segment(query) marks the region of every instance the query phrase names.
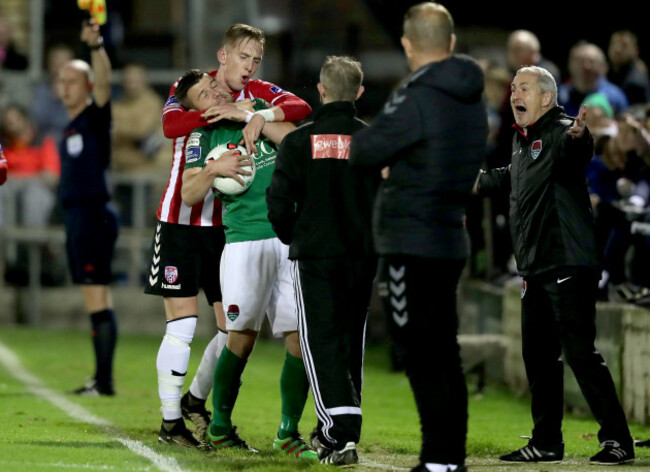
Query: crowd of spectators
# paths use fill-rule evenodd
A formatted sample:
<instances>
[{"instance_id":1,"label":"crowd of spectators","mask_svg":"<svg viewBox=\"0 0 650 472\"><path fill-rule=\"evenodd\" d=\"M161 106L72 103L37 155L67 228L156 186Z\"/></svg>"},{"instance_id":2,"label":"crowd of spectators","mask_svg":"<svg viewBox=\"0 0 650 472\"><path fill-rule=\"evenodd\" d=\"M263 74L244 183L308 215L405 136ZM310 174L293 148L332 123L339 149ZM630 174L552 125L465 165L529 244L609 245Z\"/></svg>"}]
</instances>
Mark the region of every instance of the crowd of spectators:
<instances>
[{"instance_id":1,"label":"crowd of spectators","mask_svg":"<svg viewBox=\"0 0 650 472\"><path fill-rule=\"evenodd\" d=\"M597 45L585 40L577 42L570 48L565 75L558 80L558 102L570 116L576 116L582 104L587 106L587 125L595 140L595 153L586 174L602 258L603 268L600 284L600 300L626 301L644 305L650 305L650 273L645 269L650 261L650 85L647 64L641 59L637 38L633 31L623 30L612 32L606 52ZM560 72L558 66L542 56L540 42L533 32L518 30L509 35L506 47L507 69L485 60L486 100L491 128L484 167L490 168L508 165L513 122L509 101L509 91L513 70L526 65L536 65L546 68L555 76ZM468 221L473 236L474 262L471 268L473 275L482 276L496 283L501 283L516 274L507 224L508 199L502 197L489 200L489 206L472 207L467 220L480 217L482 224ZM476 261L484 256L489 251L489 264ZM503 86L502 96L495 92Z\"/></svg>"},{"instance_id":2,"label":"crowd of spectators","mask_svg":"<svg viewBox=\"0 0 650 472\"><path fill-rule=\"evenodd\" d=\"M613 31L605 49L587 39L570 46L567 64L561 64L543 56L540 41L533 32L520 29L511 32L501 50L502 62L476 57L483 66L485 75L485 99L490 129L484 165L487 169L509 164L513 119L509 103L510 85L515 71L523 65L538 65L549 70L557 78L559 103L571 115L576 115L582 103L588 106L587 124L595 138L596 152L586 174L603 258L602 300L622 300L650 305L650 272L643 269L650 263L650 86L647 65L641 58L636 34L629 30ZM10 185L0 188L0 225L7 224L6 193L11 191L17 209L12 224L43 226L58 222L55 194L59 169L58 143L67 120L66 112L57 95L56 78L60 66L76 55L75 45L53 44L47 48L44 78L31 85L29 103L16 102L8 89L0 89L0 142L6 153ZM164 177L168 171L169 141L163 138L160 121L163 99L149 83L146 65L128 62L118 73L122 78L114 84L113 118L113 172L129 178L116 180L115 195L123 225L132 224L133 179L143 175L145 180L153 175ZM508 226L508 202L505 196L484 201L477 199L470 204L467 223L472 239L473 255L469 269L470 276L483 278L499 285L516 274ZM0 16L0 70L25 71L30 59L16 50L9 23Z\"/></svg>"}]
</instances>

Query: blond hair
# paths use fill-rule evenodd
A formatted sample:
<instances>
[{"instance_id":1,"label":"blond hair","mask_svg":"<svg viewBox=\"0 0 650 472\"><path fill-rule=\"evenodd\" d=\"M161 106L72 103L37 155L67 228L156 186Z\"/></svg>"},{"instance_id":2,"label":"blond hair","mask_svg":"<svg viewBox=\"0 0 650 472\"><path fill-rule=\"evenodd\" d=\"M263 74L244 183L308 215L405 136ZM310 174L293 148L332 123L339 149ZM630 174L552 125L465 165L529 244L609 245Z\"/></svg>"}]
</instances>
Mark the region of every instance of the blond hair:
<instances>
[{"instance_id":1,"label":"blond hair","mask_svg":"<svg viewBox=\"0 0 650 472\"><path fill-rule=\"evenodd\" d=\"M327 56L320 71L320 82L326 90L328 98L332 101L347 101L354 102L356 99L363 80L363 73L360 62L349 56Z\"/></svg>"},{"instance_id":2,"label":"blond hair","mask_svg":"<svg viewBox=\"0 0 650 472\"><path fill-rule=\"evenodd\" d=\"M229 27L224 36L222 42L222 47L228 49L236 46L240 43L252 40L257 42L264 47L265 43L265 34L261 29L242 23L235 23Z\"/></svg>"}]
</instances>

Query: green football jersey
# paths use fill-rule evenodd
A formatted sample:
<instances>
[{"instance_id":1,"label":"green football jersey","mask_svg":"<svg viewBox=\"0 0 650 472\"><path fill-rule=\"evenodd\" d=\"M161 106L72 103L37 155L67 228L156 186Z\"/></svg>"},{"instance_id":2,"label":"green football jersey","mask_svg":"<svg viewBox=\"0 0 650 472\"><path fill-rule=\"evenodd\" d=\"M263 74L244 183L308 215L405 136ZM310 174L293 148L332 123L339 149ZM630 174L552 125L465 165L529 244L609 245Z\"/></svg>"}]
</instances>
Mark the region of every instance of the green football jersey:
<instances>
[{"instance_id":1,"label":"green football jersey","mask_svg":"<svg viewBox=\"0 0 650 472\"><path fill-rule=\"evenodd\" d=\"M266 190L270 183L277 153L277 146L266 137L261 136L256 143L258 153L253 158L256 168L255 177L251 185L244 193L234 196L225 195L213 189L215 194L224 204L223 221L227 243L259 240L272 238L276 237L267 216ZM230 143L239 144L243 137L242 130L245 124L227 121L194 130L190 135L186 145L186 158L185 169L195 167L203 167L208 153L217 145ZM254 109L258 110L268 108L265 101L261 99L255 99Z\"/></svg>"}]
</instances>

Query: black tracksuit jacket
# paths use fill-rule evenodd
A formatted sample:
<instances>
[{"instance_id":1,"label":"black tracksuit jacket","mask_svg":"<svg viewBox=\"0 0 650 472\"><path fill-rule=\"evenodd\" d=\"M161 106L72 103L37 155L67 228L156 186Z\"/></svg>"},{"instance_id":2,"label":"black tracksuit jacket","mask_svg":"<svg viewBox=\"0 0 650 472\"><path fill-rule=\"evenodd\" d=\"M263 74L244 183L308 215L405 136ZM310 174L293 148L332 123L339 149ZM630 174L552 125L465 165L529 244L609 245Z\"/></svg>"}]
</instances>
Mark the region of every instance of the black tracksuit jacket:
<instances>
[{"instance_id":1,"label":"black tracksuit jacket","mask_svg":"<svg viewBox=\"0 0 650 472\"><path fill-rule=\"evenodd\" d=\"M487 131L486 109L481 99L484 87L483 73L474 59L462 55L453 55L447 59L422 66L408 77L403 85L394 92L371 127L355 134L352 141L351 161L354 167L365 168L390 166L390 175L381 185L375 204L373 224L376 250L381 255L408 255L431 258L462 259L469 255L469 240L465 226L466 208L476 176L485 154Z\"/></svg>"},{"instance_id":2,"label":"black tracksuit jacket","mask_svg":"<svg viewBox=\"0 0 650 472\"><path fill-rule=\"evenodd\" d=\"M585 168L593 155L593 139L587 128L581 139L574 139L566 133L575 120L564 113L562 107L556 106L547 112L535 123L524 129L515 126L516 131L513 140L511 166L490 170L480 175L477 188L478 193L485 195L499 189L510 189L510 228L518 271L523 276L535 276L560 267L599 268L599 262L596 247L593 217L586 183Z\"/></svg>"},{"instance_id":3,"label":"black tracksuit jacket","mask_svg":"<svg viewBox=\"0 0 650 472\"><path fill-rule=\"evenodd\" d=\"M282 242L290 245L289 259L326 258L349 256L362 257L374 254L371 227L372 205L380 179L380 172L356 169L349 165L349 153L351 134L368 126L357 117L353 103L345 101L327 103L314 113L313 120L288 134L281 144L276 161L276 165L267 194L268 216L274 230Z\"/></svg>"}]
</instances>

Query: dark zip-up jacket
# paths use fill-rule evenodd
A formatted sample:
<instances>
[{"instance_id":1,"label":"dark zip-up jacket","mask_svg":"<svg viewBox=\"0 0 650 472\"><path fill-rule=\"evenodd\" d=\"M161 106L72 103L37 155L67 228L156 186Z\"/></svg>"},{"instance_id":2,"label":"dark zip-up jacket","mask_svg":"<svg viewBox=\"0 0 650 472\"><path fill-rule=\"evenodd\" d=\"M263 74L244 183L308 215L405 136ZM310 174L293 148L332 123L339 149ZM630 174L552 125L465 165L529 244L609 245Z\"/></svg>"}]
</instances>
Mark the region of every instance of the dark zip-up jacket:
<instances>
[{"instance_id":1,"label":"dark zip-up jacket","mask_svg":"<svg viewBox=\"0 0 650 472\"><path fill-rule=\"evenodd\" d=\"M376 249L380 255L398 254L432 258L461 259L469 256L469 240L465 226L465 209L485 152L487 129L486 109L482 101L483 74L477 63L467 56L453 55L447 59L422 66L408 77L404 85L394 92L370 128L353 135L351 159L353 166L374 168L390 167L390 175L382 184L376 199L373 220L373 227Z\"/></svg>"},{"instance_id":2,"label":"dark zip-up jacket","mask_svg":"<svg viewBox=\"0 0 650 472\"><path fill-rule=\"evenodd\" d=\"M561 107L557 106L547 112L535 123L523 129L515 126L516 131L513 140L511 166L489 170L478 177L477 193L484 195L499 189L510 189L510 228L518 271L523 277L538 275L560 267L598 268L599 260L595 241L594 222L586 183L585 168L593 155L593 139L587 128L581 138L574 138L566 134L574 119L565 114Z\"/></svg>"},{"instance_id":3,"label":"dark zip-up jacket","mask_svg":"<svg viewBox=\"0 0 650 472\"><path fill-rule=\"evenodd\" d=\"M290 245L289 259L348 257L361 257L374 255L371 225L372 204L380 181L380 172L355 169L349 164L350 141L353 133L367 126L364 122L357 118L353 102L339 101L323 105L313 116L313 122L306 124L291 132L284 138L277 155L275 168L267 194L268 217L281 242Z\"/></svg>"}]
</instances>

